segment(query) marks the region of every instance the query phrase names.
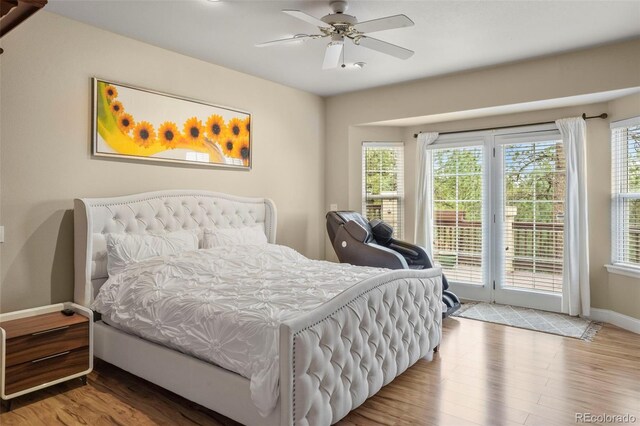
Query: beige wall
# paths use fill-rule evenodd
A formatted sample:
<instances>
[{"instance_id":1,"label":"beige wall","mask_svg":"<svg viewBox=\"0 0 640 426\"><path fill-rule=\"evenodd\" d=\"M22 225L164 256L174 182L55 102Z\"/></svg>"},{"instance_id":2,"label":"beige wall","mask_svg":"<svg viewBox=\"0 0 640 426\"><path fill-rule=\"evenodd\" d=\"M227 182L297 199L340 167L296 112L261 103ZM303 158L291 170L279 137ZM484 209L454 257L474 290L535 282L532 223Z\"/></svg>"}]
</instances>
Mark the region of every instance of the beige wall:
<instances>
[{"instance_id":1,"label":"beige wall","mask_svg":"<svg viewBox=\"0 0 640 426\"><path fill-rule=\"evenodd\" d=\"M1 142L0 185L2 222L6 230L6 242L0 245L1 271L0 295L2 312L72 299L73 291L72 200L77 197L102 197L165 189L204 189L248 196L272 197L278 208L278 241L314 258L324 257L324 211L323 204L324 172L324 100L319 97L145 44L45 12L40 12L2 39L0 102ZM253 112L254 168L249 172L93 159L90 155L90 129L91 111L90 80L92 76L113 80L219 104L238 107Z\"/></svg>"},{"instance_id":2,"label":"beige wall","mask_svg":"<svg viewBox=\"0 0 640 426\"><path fill-rule=\"evenodd\" d=\"M358 154L354 151L364 139L358 130L365 123L541 101L640 86L640 39L583 51L480 70L336 96L327 99L326 135L327 133L325 203L347 204L351 209L359 209L361 164L355 160ZM610 167L609 120L591 120L588 125L589 208L591 241L590 261L591 265L592 306L611 310L640 319L640 284L637 279L609 274L603 266L610 261ZM633 95L613 102L490 117L480 119L441 123L409 128L393 128L387 133L379 127L368 128L372 132L395 139L399 130L405 143L405 237L411 240L414 234L415 188L415 140L412 135L419 130L449 131L555 120L562 117L608 112L612 121L640 114L640 95ZM327 245L327 256L331 255L331 248Z\"/></svg>"}]
</instances>

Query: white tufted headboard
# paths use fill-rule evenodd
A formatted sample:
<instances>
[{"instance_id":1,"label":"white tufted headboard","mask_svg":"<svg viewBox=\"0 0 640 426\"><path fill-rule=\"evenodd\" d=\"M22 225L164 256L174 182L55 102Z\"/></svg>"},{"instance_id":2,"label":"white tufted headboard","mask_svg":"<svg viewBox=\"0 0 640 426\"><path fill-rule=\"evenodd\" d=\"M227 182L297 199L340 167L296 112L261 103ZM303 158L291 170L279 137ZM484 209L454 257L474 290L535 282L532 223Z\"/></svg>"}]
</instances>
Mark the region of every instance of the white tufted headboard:
<instances>
[{"instance_id":1,"label":"white tufted headboard","mask_svg":"<svg viewBox=\"0 0 640 426\"><path fill-rule=\"evenodd\" d=\"M74 204L74 243L75 283L74 298L76 303L85 306L89 306L100 287L107 279L105 233L128 233L137 234L171 232L186 229L201 229L209 227L230 228L239 228L245 226L263 225L268 242L275 243L276 231L276 208L271 200L263 198L245 198L219 193L194 190L173 190L145 193L109 198L95 198L75 199Z\"/></svg>"}]
</instances>

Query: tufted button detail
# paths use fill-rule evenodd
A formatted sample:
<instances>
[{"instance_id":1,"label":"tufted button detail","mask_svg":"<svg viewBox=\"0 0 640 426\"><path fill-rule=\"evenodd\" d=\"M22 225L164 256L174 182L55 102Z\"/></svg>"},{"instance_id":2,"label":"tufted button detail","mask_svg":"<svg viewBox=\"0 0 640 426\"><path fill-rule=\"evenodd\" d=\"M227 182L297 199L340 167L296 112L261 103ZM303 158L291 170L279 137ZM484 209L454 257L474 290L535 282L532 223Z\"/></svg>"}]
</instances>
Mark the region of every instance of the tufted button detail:
<instances>
[{"instance_id":1,"label":"tufted button detail","mask_svg":"<svg viewBox=\"0 0 640 426\"><path fill-rule=\"evenodd\" d=\"M304 402L294 412L293 424L324 424L343 417L352 409L363 403L367 396L376 393L380 388L428 353L440 340L441 307L439 279L403 279L381 284L350 302L347 309L343 308L337 310L321 321L296 333L294 337L294 353L293 404L299 396ZM296 351L302 346L301 356L297 357Z\"/></svg>"}]
</instances>

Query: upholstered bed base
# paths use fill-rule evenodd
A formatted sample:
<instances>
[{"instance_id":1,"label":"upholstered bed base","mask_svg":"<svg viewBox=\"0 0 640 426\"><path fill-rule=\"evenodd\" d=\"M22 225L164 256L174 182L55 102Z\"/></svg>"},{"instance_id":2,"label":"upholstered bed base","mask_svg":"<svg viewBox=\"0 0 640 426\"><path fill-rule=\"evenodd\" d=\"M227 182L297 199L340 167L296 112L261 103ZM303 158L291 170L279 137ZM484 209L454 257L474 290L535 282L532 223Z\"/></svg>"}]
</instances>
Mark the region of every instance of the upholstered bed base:
<instances>
[{"instance_id":1,"label":"upholstered bed base","mask_svg":"<svg viewBox=\"0 0 640 426\"><path fill-rule=\"evenodd\" d=\"M421 358L430 356L441 340L441 273L439 268L425 271L400 270L360 282L311 312L285 322L280 326L280 397L278 405L268 418L261 418L251 400L249 379L179 352L126 333L101 322L96 323L94 331L95 356L246 425L328 425L336 422L377 392ZM269 242L275 242L275 209L270 201L262 199L245 199L204 192L182 192L173 191L109 199L76 200L76 302L88 306L91 302L97 286L101 284L95 265L99 257L92 249L106 227L121 223L125 213L131 217L132 224L144 223L144 227L122 224L120 232L143 232L148 228L152 231L156 222L143 218L142 213L151 215L160 222L161 216L196 218L193 222L184 219L180 222L161 221L174 228L201 226L209 216L221 222L227 211L239 218L245 211L247 216L241 221L264 223ZM140 204L146 209L157 205L161 212L140 210ZM188 215L177 210L193 205Z\"/></svg>"},{"instance_id":2,"label":"upholstered bed base","mask_svg":"<svg viewBox=\"0 0 640 426\"><path fill-rule=\"evenodd\" d=\"M405 270L363 281L306 315L284 323L280 329L280 389L281 421L283 425L327 425L335 423L376 393L421 358L430 356L441 340L441 271L432 270L428 273Z\"/></svg>"}]
</instances>

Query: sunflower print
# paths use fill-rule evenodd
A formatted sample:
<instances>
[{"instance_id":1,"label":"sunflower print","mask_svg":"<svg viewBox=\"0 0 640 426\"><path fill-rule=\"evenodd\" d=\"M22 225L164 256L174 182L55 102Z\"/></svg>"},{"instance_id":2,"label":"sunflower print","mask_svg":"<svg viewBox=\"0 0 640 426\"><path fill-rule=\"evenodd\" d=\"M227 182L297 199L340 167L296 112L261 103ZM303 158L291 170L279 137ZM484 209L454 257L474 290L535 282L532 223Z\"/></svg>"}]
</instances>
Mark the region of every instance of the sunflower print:
<instances>
[{"instance_id":1,"label":"sunflower print","mask_svg":"<svg viewBox=\"0 0 640 426\"><path fill-rule=\"evenodd\" d=\"M159 128L158 133L158 139L162 145L168 148L175 148L180 140L180 134L178 129L175 123L167 121L162 124Z\"/></svg>"},{"instance_id":2,"label":"sunflower print","mask_svg":"<svg viewBox=\"0 0 640 426\"><path fill-rule=\"evenodd\" d=\"M113 114L115 115L119 115L123 113L124 112L124 108L121 102L117 101L113 101L110 105L110 108Z\"/></svg>"},{"instance_id":3,"label":"sunflower print","mask_svg":"<svg viewBox=\"0 0 640 426\"><path fill-rule=\"evenodd\" d=\"M118 115L117 122L118 126L123 133L128 134L133 127L135 126L135 122L133 118L130 114L126 113L122 113L119 117Z\"/></svg>"},{"instance_id":4,"label":"sunflower print","mask_svg":"<svg viewBox=\"0 0 640 426\"><path fill-rule=\"evenodd\" d=\"M114 86L110 85L106 85L103 90L104 95L110 102L118 96L118 92L116 88Z\"/></svg>"},{"instance_id":5,"label":"sunflower print","mask_svg":"<svg viewBox=\"0 0 640 426\"><path fill-rule=\"evenodd\" d=\"M235 147L237 154L236 158L241 158L244 166L248 165L250 154L250 147L248 138L243 138L236 142L236 147Z\"/></svg>"},{"instance_id":6,"label":"sunflower print","mask_svg":"<svg viewBox=\"0 0 640 426\"><path fill-rule=\"evenodd\" d=\"M224 134L226 130L225 121L220 115L214 114L209 117L206 124L206 132L209 137L213 140L217 140Z\"/></svg>"},{"instance_id":7,"label":"sunflower print","mask_svg":"<svg viewBox=\"0 0 640 426\"><path fill-rule=\"evenodd\" d=\"M194 144L202 144L204 140L204 128L201 121L196 117L192 117L185 122L183 131L184 139L188 142Z\"/></svg>"},{"instance_id":8,"label":"sunflower print","mask_svg":"<svg viewBox=\"0 0 640 426\"><path fill-rule=\"evenodd\" d=\"M250 116L248 116L244 121L243 133L244 132L246 132L247 137L250 133Z\"/></svg>"},{"instance_id":9,"label":"sunflower print","mask_svg":"<svg viewBox=\"0 0 640 426\"><path fill-rule=\"evenodd\" d=\"M148 148L155 140L156 136L155 131L153 125L145 121L143 121L138 123L134 130L134 142L139 145L143 147Z\"/></svg>"},{"instance_id":10,"label":"sunflower print","mask_svg":"<svg viewBox=\"0 0 640 426\"><path fill-rule=\"evenodd\" d=\"M243 131L244 126L243 121L238 118L234 118L229 121L228 128L232 136L233 137L237 138L241 136Z\"/></svg>"},{"instance_id":11,"label":"sunflower print","mask_svg":"<svg viewBox=\"0 0 640 426\"><path fill-rule=\"evenodd\" d=\"M236 156L238 153L236 148L238 144L234 138L229 131L225 131L218 139L218 142L225 156L235 158L240 158Z\"/></svg>"}]
</instances>

